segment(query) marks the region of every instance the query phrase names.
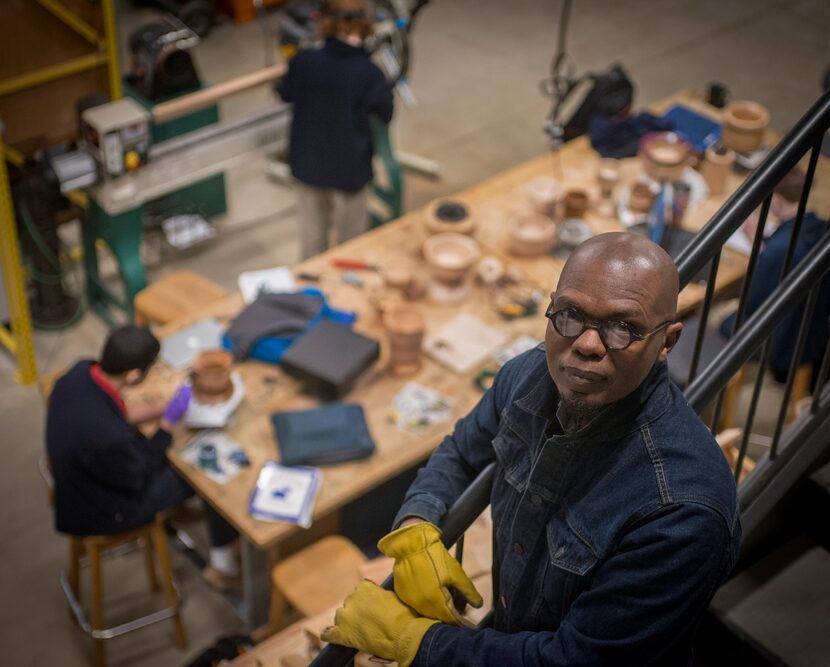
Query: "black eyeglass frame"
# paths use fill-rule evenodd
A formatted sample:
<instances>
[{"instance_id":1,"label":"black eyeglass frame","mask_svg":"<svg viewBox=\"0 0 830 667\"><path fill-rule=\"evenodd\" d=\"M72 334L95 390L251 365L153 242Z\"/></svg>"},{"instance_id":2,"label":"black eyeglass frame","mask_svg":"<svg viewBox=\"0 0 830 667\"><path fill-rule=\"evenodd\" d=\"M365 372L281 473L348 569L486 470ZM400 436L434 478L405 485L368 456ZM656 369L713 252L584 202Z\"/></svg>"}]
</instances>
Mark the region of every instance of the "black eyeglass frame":
<instances>
[{"instance_id":1,"label":"black eyeglass frame","mask_svg":"<svg viewBox=\"0 0 830 667\"><path fill-rule=\"evenodd\" d=\"M597 331L601 341L607 350L619 351L627 349L633 342L646 340L667 326L672 324L674 320L667 320L648 332L642 334L637 331L628 323L620 320L589 320L577 309L570 306L554 310L552 305L545 311L545 316L551 323L559 335L569 340L576 340L590 327ZM629 335L629 342L624 347L612 347L606 342L602 327L609 324L622 325L627 331ZM558 314L567 311L573 313L577 319L582 320L582 328L577 334L569 336L562 333L556 325L555 318Z\"/></svg>"}]
</instances>

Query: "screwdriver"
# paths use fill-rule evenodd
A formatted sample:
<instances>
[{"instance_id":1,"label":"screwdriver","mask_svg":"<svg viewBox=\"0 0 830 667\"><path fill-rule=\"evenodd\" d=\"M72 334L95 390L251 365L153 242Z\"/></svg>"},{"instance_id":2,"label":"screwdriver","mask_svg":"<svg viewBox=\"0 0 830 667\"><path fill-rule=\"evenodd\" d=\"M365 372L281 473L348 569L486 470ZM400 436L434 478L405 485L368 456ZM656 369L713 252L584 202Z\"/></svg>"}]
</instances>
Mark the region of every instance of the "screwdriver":
<instances>
[{"instance_id":1,"label":"screwdriver","mask_svg":"<svg viewBox=\"0 0 830 667\"><path fill-rule=\"evenodd\" d=\"M361 260L335 258L330 261L334 267L342 269L359 270L365 270L378 272L381 270L378 265L365 262Z\"/></svg>"}]
</instances>

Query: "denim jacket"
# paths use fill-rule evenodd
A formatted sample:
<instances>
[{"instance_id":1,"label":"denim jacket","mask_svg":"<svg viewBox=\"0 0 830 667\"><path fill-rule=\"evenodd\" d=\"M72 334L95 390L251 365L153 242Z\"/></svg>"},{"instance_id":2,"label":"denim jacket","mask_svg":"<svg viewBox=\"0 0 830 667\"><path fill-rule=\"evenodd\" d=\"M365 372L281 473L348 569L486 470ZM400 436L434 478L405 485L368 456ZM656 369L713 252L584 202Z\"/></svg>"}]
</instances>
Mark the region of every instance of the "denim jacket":
<instances>
[{"instance_id":1,"label":"denim jacket","mask_svg":"<svg viewBox=\"0 0 830 667\"><path fill-rule=\"evenodd\" d=\"M395 523L413 514L438 524L447 509L481 469L494 459L498 462L491 498L494 534L495 617L491 628L475 630L438 624L426 633L413 666L458 666L581 665L691 665L693 635L702 613L738 558L740 534L735 482L717 443L668 378L666 363L657 364L634 393L606 407L584 428L565 434L557 419L558 393L548 371L541 345L507 363L472 413L457 422L410 488Z\"/></svg>"}]
</instances>

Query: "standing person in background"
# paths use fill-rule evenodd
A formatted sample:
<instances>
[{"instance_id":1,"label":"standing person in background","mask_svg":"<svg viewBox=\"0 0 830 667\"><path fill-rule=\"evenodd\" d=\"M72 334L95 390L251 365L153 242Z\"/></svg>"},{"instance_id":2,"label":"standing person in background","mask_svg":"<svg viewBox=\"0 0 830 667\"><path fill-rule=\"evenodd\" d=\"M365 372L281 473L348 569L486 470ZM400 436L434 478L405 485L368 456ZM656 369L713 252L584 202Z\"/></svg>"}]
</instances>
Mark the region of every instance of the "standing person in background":
<instances>
[{"instance_id":1,"label":"standing person in background","mask_svg":"<svg viewBox=\"0 0 830 667\"><path fill-rule=\"evenodd\" d=\"M289 164L297 193L302 251L304 259L329 248L332 235L335 243L340 243L367 230L367 200L369 185L373 178L372 162L373 146L369 118L374 113L385 123L390 122L393 112L393 93L381 70L371 62L362 44L371 29L362 0L331 0L325 4L321 27L325 45L319 49L302 50L290 61L287 73L277 85L277 91L286 102L293 104L293 117L290 135Z\"/></svg>"}]
</instances>

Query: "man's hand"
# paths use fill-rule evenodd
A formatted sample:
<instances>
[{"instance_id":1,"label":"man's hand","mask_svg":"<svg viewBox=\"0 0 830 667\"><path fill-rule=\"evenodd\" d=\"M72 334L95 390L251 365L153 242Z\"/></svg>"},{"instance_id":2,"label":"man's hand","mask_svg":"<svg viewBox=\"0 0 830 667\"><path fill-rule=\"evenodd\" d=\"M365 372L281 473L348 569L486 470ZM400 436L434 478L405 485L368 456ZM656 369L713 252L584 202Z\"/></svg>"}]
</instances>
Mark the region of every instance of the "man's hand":
<instances>
[{"instance_id":1,"label":"man's hand","mask_svg":"<svg viewBox=\"0 0 830 667\"><path fill-rule=\"evenodd\" d=\"M372 582L364 579L346 599L343 606L336 611L335 624L326 628L320 636L324 641L361 650L383 659L394 660L402 667L409 667L415 658L427 629L439 621L418 616L416 612L401 602L393 592L384 590Z\"/></svg>"},{"instance_id":2,"label":"man's hand","mask_svg":"<svg viewBox=\"0 0 830 667\"><path fill-rule=\"evenodd\" d=\"M449 553L440 540L441 531L434 525L424 520L414 524L406 525L388 534L378 542L378 548L387 556L395 558L393 570L395 592L401 600L423 616L458 626L461 622L461 618L453 603L453 589L459 592L468 603L477 608L482 607L483 599L459 564Z\"/></svg>"}]
</instances>

